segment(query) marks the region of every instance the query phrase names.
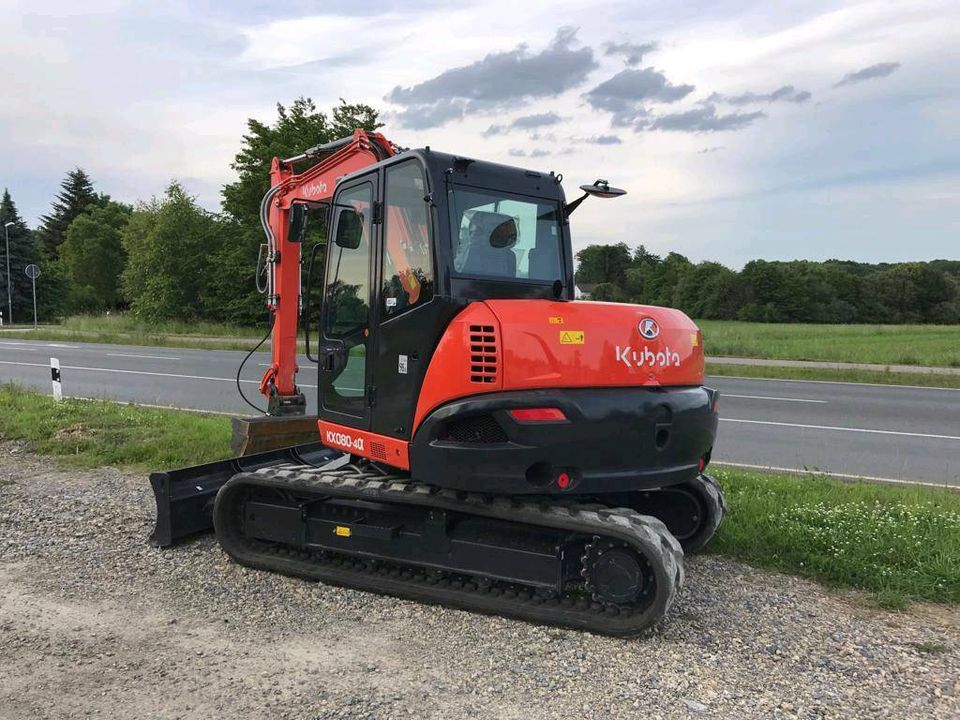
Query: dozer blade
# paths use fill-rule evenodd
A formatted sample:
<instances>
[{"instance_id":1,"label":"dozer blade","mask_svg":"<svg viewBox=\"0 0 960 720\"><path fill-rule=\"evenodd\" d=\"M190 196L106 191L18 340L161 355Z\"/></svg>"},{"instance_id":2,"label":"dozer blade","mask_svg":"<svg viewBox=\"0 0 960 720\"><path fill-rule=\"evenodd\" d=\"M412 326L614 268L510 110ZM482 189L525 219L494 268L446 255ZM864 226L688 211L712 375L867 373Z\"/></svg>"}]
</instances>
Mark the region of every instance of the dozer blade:
<instances>
[{"instance_id":1,"label":"dozer blade","mask_svg":"<svg viewBox=\"0 0 960 720\"><path fill-rule=\"evenodd\" d=\"M236 456L245 456L319 441L318 419L317 415L290 415L288 416L262 416L247 418L232 417L232 450Z\"/></svg>"},{"instance_id":2,"label":"dozer blade","mask_svg":"<svg viewBox=\"0 0 960 720\"><path fill-rule=\"evenodd\" d=\"M318 441L169 471L151 473L150 482L155 496L157 512L155 528L149 540L155 547L167 547L187 536L211 530L213 526L212 513L215 499L220 487L236 474L287 463L318 467L335 465L335 461L348 457L341 452L327 447Z\"/></svg>"}]
</instances>

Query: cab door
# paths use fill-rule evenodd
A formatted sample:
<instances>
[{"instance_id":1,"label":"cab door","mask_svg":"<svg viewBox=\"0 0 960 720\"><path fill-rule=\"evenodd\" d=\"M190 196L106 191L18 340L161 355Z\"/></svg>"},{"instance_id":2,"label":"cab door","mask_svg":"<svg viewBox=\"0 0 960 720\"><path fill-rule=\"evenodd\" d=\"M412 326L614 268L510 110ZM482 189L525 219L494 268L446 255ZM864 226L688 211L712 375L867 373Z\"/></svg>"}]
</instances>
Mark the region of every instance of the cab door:
<instances>
[{"instance_id":1,"label":"cab door","mask_svg":"<svg viewBox=\"0 0 960 720\"><path fill-rule=\"evenodd\" d=\"M435 287L435 232L427 173L417 157L388 164L381 175L383 209L380 227L379 268L374 305L376 336L371 355L375 369L376 400L371 425L372 432L400 440L410 440L412 421L431 354L450 319L461 307L445 301L437 295Z\"/></svg>"},{"instance_id":2,"label":"cab door","mask_svg":"<svg viewBox=\"0 0 960 720\"><path fill-rule=\"evenodd\" d=\"M337 191L332 208L320 326L318 381L320 417L327 421L366 430L370 428L372 396L371 327L374 320L371 309L375 251L377 243L374 209L378 194L378 175L374 172L354 180Z\"/></svg>"}]
</instances>

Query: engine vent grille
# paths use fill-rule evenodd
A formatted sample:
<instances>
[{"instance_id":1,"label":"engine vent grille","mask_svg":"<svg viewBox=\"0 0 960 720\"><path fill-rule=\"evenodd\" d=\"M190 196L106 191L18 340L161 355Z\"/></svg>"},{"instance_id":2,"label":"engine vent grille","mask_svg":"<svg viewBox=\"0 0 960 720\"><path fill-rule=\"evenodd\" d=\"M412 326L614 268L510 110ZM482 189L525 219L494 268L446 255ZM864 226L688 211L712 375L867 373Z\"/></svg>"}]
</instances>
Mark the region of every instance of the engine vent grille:
<instances>
[{"instance_id":1,"label":"engine vent grille","mask_svg":"<svg viewBox=\"0 0 960 720\"><path fill-rule=\"evenodd\" d=\"M441 431L439 439L450 442L487 444L507 442L508 438L503 429L491 415L481 415L479 416L456 419L446 424Z\"/></svg>"},{"instance_id":2,"label":"engine vent grille","mask_svg":"<svg viewBox=\"0 0 960 720\"><path fill-rule=\"evenodd\" d=\"M387 456L386 449L383 443L375 441L369 442L370 453L374 459L385 461L387 460Z\"/></svg>"},{"instance_id":3,"label":"engine vent grille","mask_svg":"<svg viewBox=\"0 0 960 720\"><path fill-rule=\"evenodd\" d=\"M495 383L497 379L498 360L497 349L497 340L494 326L488 325L469 325L470 354L470 381L474 383L489 384Z\"/></svg>"}]
</instances>

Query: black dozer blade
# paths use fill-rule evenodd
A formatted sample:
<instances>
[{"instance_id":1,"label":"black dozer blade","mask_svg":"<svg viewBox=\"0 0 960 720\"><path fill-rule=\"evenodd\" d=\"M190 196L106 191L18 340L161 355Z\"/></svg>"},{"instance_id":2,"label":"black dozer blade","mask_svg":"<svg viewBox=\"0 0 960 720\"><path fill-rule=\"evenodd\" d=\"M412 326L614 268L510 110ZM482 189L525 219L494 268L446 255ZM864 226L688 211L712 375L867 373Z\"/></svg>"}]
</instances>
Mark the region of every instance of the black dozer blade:
<instances>
[{"instance_id":1,"label":"black dozer blade","mask_svg":"<svg viewBox=\"0 0 960 720\"><path fill-rule=\"evenodd\" d=\"M215 499L220 487L236 474L287 463L318 467L342 456L341 452L325 446L320 441L168 471L150 473L150 480L156 503L156 525L149 542L156 547L167 547L186 537L213 529L212 513Z\"/></svg>"}]
</instances>

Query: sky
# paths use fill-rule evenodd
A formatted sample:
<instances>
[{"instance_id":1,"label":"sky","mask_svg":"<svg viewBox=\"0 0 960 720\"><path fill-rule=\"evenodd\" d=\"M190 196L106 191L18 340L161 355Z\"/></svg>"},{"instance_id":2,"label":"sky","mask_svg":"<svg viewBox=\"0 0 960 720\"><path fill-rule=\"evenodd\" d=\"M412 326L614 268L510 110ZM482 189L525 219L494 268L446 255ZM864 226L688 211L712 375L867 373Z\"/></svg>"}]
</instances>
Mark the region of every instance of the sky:
<instances>
[{"instance_id":1,"label":"sky","mask_svg":"<svg viewBox=\"0 0 960 720\"><path fill-rule=\"evenodd\" d=\"M27 2L0 0L0 178L31 225L47 210L65 172L79 165L93 177L97 189L127 203L159 194L171 179L181 180L206 208L216 210L249 117L272 123L276 104L308 95L323 109L343 98L381 109L386 135L397 145L435 149L564 175L567 197L576 198L578 185L603 178L629 192L616 200L588 200L571 219L574 247L618 242L739 267L751 259L852 259L871 263L960 257L960 2L935 0L878 2L622 1L590 2L497 0L337 3L209 0L151 3L104 0Z\"/></svg>"}]
</instances>

